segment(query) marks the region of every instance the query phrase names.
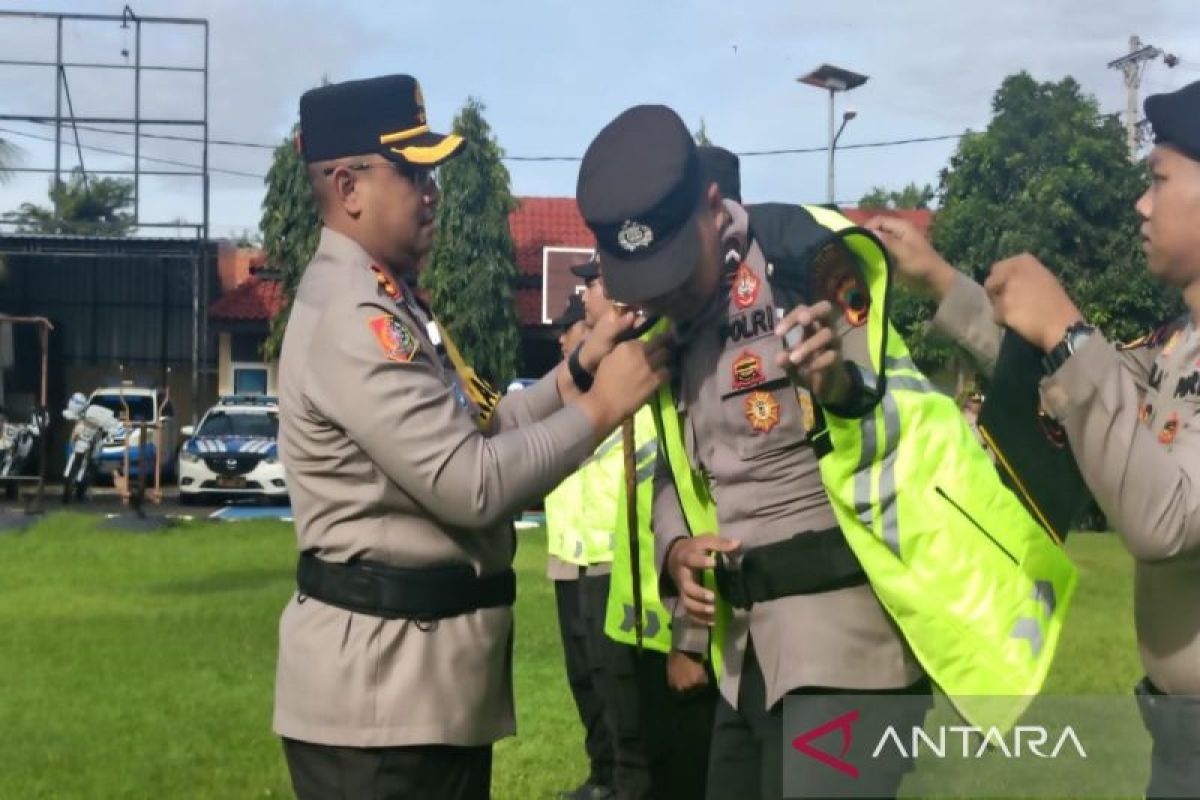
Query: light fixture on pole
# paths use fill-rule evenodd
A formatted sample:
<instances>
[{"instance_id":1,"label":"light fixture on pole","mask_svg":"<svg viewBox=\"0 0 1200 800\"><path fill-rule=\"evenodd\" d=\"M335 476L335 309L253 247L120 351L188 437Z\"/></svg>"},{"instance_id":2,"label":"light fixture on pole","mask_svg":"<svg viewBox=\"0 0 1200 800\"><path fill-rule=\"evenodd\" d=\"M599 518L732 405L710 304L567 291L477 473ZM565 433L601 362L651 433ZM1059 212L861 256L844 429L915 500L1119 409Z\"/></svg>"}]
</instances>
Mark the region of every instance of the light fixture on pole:
<instances>
[{"instance_id":1,"label":"light fixture on pole","mask_svg":"<svg viewBox=\"0 0 1200 800\"><path fill-rule=\"evenodd\" d=\"M837 138L848 121L856 116L856 112L848 111L844 114L841 127L835 132L834 123L835 94L840 91L849 91L862 85L868 80L868 76L827 64L823 65L804 76L797 78L798 82L827 90L829 99L828 116L828 134L827 202L831 204L835 203L834 182L834 154Z\"/></svg>"}]
</instances>

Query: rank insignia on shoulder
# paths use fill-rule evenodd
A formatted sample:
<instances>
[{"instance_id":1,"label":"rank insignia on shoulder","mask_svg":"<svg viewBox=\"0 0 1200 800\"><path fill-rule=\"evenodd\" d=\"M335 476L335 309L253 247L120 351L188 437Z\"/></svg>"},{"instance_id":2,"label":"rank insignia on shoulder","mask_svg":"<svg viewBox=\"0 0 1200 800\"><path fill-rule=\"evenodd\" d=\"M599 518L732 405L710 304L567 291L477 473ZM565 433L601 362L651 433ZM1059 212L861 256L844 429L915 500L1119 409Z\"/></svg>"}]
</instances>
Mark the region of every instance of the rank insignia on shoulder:
<instances>
[{"instance_id":1,"label":"rank insignia on shoulder","mask_svg":"<svg viewBox=\"0 0 1200 800\"><path fill-rule=\"evenodd\" d=\"M1178 432L1178 415L1172 411L1157 438L1161 444L1168 445L1172 443Z\"/></svg>"},{"instance_id":2,"label":"rank insignia on shoulder","mask_svg":"<svg viewBox=\"0 0 1200 800\"><path fill-rule=\"evenodd\" d=\"M748 389L763 383L765 379L762 359L756 354L749 350L743 350L733 362L732 367L732 386L734 390Z\"/></svg>"},{"instance_id":3,"label":"rank insignia on shoulder","mask_svg":"<svg viewBox=\"0 0 1200 800\"><path fill-rule=\"evenodd\" d=\"M419 350L419 342L408 327L392 314L383 314L370 319L368 324L387 359L400 363L410 363Z\"/></svg>"},{"instance_id":4,"label":"rank insignia on shoulder","mask_svg":"<svg viewBox=\"0 0 1200 800\"><path fill-rule=\"evenodd\" d=\"M389 299L396 300L400 298L401 294L399 289L386 271L378 265L372 265L371 270L375 273L377 282L381 290Z\"/></svg>"},{"instance_id":5,"label":"rank insignia on shoulder","mask_svg":"<svg viewBox=\"0 0 1200 800\"><path fill-rule=\"evenodd\" d=\"M731 289L731 299L736 308L743 309L751 307L757 302L761 288L761 282L751 269L747 263L743 262L736 271Z\"/></svg>"},{"instance_id":6,"label":"rank insignia on shoulder","mask_svg":"<svg viewBox=\"0 0 1200 800\"><path fill-rule=\"evenodd\" d=\"M772 430L780 421L780 406L775 397L769 392L760 390L752 392L745 397L744 404L745 415L751 427L755 432L766 433Z\"/></svg>"}]
</instances>

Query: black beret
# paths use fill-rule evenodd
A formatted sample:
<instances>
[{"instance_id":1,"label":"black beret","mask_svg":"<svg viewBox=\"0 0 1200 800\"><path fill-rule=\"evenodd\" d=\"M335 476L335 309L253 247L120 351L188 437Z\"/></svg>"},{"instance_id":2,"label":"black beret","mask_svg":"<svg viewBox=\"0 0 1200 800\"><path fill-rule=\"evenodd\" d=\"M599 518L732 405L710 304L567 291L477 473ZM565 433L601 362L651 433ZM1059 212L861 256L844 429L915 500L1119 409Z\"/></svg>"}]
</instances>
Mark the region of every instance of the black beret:
<instances>
[{"instance_id":1,"label":"black beret","mask_svg":"<svg viewBox=\"0 0 1200 800\"><path fill-rule=\"evenodd\" d=\"M1173 92L1153 95L1146 98L1144 105L1145 115L1153 127L1155 143L1170 145L1193 159L1200 160L1200 80Z\"/></svg>"}]
</instances>

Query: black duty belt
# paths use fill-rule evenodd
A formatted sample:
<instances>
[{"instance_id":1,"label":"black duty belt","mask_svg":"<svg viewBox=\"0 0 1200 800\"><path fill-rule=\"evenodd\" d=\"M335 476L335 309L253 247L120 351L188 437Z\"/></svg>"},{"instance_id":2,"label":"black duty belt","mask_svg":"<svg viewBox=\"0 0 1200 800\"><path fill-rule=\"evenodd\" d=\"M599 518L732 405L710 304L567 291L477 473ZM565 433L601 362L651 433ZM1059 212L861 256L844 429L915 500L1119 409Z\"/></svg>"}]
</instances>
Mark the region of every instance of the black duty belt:
<instances>
[{"instance_id":1,"label":"black duty belt","mask_svg":"<svg viewBox=\"0 0 1200 800\"><path fill-rule=\"evenodd\" d=\"M867 577L839 527L803 532L783 541L747 550L732 564L720 558L715 573L717 586L723 598L735 608L748 609L757 603L789 596L821 593L867 583Z\"/></svg>"},{"instance_id":2,"label":"black duty belt","mask_svg":"<svg viewBox=\"0 0 1200 800\"><path fill-rule=\"evenodd\" d=\"M416 568L400 568L367 561L336 563L324 561L309 553L302 553L297 567L297 582L300 593L334 606L359 613L390 619L406 618L423 621L430 621L466 614L483 608L511 606L515 602L516 588L515 573L511 569L481 577L468 565L447 565Z\"/></svg>"}]
</instances>

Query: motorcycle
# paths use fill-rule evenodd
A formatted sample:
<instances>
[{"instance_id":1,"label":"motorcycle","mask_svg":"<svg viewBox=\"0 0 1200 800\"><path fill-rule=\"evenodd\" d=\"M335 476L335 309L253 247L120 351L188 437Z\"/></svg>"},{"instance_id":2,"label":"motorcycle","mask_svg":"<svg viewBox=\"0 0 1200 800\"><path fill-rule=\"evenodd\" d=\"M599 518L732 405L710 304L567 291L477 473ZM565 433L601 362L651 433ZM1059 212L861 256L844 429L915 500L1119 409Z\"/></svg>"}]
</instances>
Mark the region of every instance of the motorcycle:
<instances>
[{"instance_id":1,"label":"motorcycle","mask_svg":"<svg viewBox=\"0 0 1200 800\"><path fill-rule=\"evenodd\" d=\"M69 453L63 475L62 499L64 504L69 503L72 495L78 500L84 499L96 472L100 454L105 440L119 431L121 427L120 421L112 410L99 405L89 405L86 397L80 393L75 393L68 402L68 407L63 412L63 417L74 424L70 439Z\"/></svg>"},{"instance_id":2,"label":"motorcycle","mask_svg":"<svg viewBox=\"0 0 1200 800\"><path fill-rule=\"evenodd\" d=\"M48 420L44 414L35 413L29 423L11 423L0 414L0 481L4 486L4 492L7 499L12 500L16 498L19 485L16 480L5 480L24 476L26 470L32 459L36 442L48 426Z\"/></svg>"}]
</instances>

